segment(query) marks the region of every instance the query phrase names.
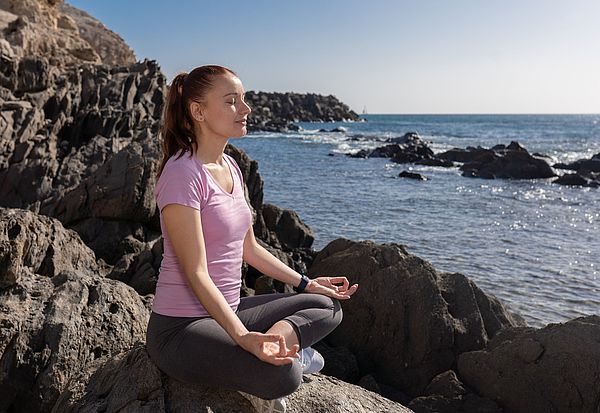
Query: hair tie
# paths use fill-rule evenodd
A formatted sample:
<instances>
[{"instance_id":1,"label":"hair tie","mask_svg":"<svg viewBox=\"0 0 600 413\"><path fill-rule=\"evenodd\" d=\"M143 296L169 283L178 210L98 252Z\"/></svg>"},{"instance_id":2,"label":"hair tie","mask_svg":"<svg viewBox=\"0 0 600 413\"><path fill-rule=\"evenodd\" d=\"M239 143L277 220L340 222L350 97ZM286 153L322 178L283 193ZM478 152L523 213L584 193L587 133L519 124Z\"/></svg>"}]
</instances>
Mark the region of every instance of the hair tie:
<instances>
[{"instance_id":1,"label":"hair tie","mask_svg":"<svg viewBox=\"0 0 600 413\"><path fill-rule=\"evenodd\" d=\"M187 80L188 73L183 73L183 76L181 76L181 81L178 87L178 91L181 96L183 93L183 86L185 82L186 78Z\"/></svg>"}]
</instances>

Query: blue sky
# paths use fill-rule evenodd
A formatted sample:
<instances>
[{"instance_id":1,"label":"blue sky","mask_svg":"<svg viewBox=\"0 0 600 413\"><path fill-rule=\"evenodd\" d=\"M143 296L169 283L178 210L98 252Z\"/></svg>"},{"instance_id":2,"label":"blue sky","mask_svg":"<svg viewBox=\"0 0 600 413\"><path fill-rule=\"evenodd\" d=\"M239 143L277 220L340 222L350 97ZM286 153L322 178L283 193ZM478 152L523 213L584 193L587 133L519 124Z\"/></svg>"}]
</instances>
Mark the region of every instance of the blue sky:
<instances>
[{"instance_id":1,"label":"blue sky","mask_svg":"<svg viewBox=\"0 0 600 413\"><path fill-rule=\"evenodd\" d=\"M360 113L365 105L369 113L600 113L600 0L407 1L303 0L210 1L106 0L66 0L72 5L86 11L117 33L133 48L138 59L156 59L169 81L180 71L189 71L199 65L214 63L230 67L240 76L246 90L332 94Z\"/></svg>"}]
</instances>

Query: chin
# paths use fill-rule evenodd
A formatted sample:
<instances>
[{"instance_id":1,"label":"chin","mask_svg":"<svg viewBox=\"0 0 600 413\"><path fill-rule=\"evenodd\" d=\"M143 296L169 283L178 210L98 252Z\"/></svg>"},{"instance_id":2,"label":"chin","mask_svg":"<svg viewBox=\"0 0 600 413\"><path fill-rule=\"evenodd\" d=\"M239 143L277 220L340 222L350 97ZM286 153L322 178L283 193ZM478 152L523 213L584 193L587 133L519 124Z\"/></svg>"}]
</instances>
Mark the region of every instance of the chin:
<instances>
[{"instance_id":1,"label":"chin","mask_svg":"<svg viewBox=\"0 0 600 413\"><path fill-rule=\"evenodd\" d=\"M247 130L245 126L244 128L233 131L232 132L229 136L232 138L238 138L242 137L247 134Z\"/></svg>"}]
</instances>

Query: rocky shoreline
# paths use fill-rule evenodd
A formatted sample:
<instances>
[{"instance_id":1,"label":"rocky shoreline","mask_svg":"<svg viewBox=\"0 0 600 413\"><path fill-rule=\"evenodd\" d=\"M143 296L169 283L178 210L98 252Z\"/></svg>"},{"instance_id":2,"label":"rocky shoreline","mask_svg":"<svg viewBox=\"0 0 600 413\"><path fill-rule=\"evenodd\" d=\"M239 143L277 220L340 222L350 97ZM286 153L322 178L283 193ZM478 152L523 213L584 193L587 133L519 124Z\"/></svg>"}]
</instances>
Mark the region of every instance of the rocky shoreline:
<instances>
[{"instance_id":1,"label":"rocky shoreline","mask_svg":"<svg viewBox=\"0 0 600 413\"><path fill-rule=\"evenodd\" d=\"M206 411L251 412L250 404L237 393L172 381L152 364L145 350L144 338L162 255L162 241L153 192L160 151L157 139L158 119L166 92L166 80L155 61L138 62L114 33L88 15L58 1L27 0L20 3L0 2L0 131L0 399L0 412L153 411L182 412ZM294 211L263 203L263 183L256 161L230 144L225 150L240 164L253 214L253 228L259 242L286 264L311 276L344 275L362 288L351 300L343 302L344 320L334 332L315 346L327 359L323 372L312 376L289 399L289 412L323 411L424 412L597 412L600 407L600 317L594 315L536 329L527 326L524 320L462 274L437 271L429 262L408 253L403 245L336 239L319 251L312 249L313 233ZM257 123L271 129L270 119L332 119L347 110L332 96L320 100L311 95L282 94L278 97L256 93L251 99L267 100L273 118L264 117ZM378 151L411 162L459 162L434 156L416 135L389 143L414 148L400 155L395 147ZM242 296L293 290L288 286L244 265ZM496 148L491 162L517 148ZM587 175L589 167L570 164ZM485 167L470 170L487 174ZM119 48L121 55L108 51Z\"/></svg>"}]
</instances>

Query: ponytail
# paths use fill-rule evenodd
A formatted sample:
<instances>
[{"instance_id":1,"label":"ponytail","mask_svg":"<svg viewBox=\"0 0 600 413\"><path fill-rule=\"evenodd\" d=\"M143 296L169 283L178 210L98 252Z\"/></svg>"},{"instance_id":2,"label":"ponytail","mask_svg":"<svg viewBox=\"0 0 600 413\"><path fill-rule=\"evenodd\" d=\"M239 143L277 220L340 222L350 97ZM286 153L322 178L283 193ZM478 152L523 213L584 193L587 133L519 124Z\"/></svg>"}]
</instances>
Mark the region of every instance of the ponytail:
<instances>
[{"instance_id":1,"label":"ponytail","mask_svg":"<svg viewBox=\"0 0 600 413\"><path fill-rule=\"evenodd\" d=\"M183 84L188 74L186 73L179 73L173 80L167 94L167 97L162 116L162 122L160 128L160 133L162 136L163 156L158 173L159 177L168 159L182 149L191 153L197 144L194 138L194 134L191 124L188 119L188 115L182 93L183 89Z\"/></svg>"},{"instance_id":2,"label":"ponytail","mask_svg":"<svg viewBox=\"0 0 600 413\"><path fill-rule=\"evenodd\" d=\"M189 73L180 73L175 76L167 93L166 103L163 110L160 131L163 142L163 158L160 164L157 177L160 177L165 165L170 157L182 150L181 156L188 151L192 154L197 150L197 143L194 133L193 121L189 113L188 102L193 101L201 101L212 86L212 77L219 75L232 75L237 77L236 73L226 67L215 65L204 65L196 68Z\"/></svg>"}]
</instances>

